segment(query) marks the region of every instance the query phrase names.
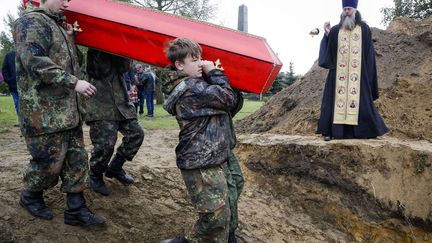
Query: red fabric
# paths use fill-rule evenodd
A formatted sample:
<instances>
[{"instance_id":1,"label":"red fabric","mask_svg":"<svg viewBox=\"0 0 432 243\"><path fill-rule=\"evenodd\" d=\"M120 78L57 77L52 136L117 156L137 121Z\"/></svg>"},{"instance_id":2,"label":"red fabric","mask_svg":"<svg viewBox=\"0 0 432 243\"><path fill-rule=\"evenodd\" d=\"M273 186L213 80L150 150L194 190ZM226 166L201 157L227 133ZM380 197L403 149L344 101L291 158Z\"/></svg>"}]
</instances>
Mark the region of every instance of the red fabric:
<instances>
[{"instance_id":1,"label":"red fabric","mask_svg":"<svg viewBox=\"0 0 432 243\"><path fill-rule=\"evenodd\" d=\"M267 92L283 65L263 38L200 21L193 20L157 11L108 0L72 0L66 13L68 22L72 24L76 19L84 32L76 34L76 43L135 59L154 65L163 67L169 64L169 60L165 56L164 49L168 41L181 37L191 38L198 42L203 48L203 59L215 61L220 60L233 87L255 93ZM36 3L40 0L31 0Z\"/></svg>"}]
</instances>

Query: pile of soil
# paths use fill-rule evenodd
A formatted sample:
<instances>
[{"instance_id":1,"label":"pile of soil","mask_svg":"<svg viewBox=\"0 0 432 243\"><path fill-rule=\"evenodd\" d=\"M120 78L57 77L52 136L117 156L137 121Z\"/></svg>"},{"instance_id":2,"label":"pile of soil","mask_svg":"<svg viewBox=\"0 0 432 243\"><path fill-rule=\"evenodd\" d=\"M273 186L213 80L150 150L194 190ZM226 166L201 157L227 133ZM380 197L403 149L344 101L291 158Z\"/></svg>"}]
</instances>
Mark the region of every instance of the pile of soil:
<instances>
[{"instance_id":1,"label":"pile of soil","mask_svg":"<svg viewBox=\"0 0 432 243\"><path fill-rule=\"evenodd\" d=\"M431 123L432 93L432 19L416 22L401 18L394 21L386 31L373 29L381 89L381 96L376 104L391 131L391 135L377 141L361 140L350 142L343 140L325 143L316 136L307 136L315 133L323 89L327 71L318 67L316 62L304 78L276 95L256 113L237 123L240 135L237 151L245 177L245 187L239 203L240 226L237 232L238 242L431 242L432 210L429 186L431 181L432 135ZM24 141L17 128L4 128L0 133L0 242L156 242L182 233L187 225L195 220L195 215L179 171L176 167L174 149L178 141L178 130L147 130L144 143L133 161L126 163L125 168L137 181L127 188L114 180L106 180L112 193L108 198L86 190L87 203L92 210L108 219L106 228L98 231L90 230L63 224L63 210L65 206L65 196L58 187L45 191L46 204L54 211L54 219L49 221L34 218L18 205L18 200L22 187L22 172L30 158ZM92 151L86 126L84 132L87 151ZM425 141L401 141L407 138L429 140ZM270 132L256 136L247 133L257 133ZM280 134L295 135L291 137Z\"/></svg>"},{"instance_id":2,"label":"pile of soil","mask_svg":"<svg viewBox=\"0 0 432 243\"><path fill-rule=\"evenodd\" d=\"M27 165L30 158L23 138L17 127L0 130L0 206L0 242L135 242L156 243L183 233L188 226L196 220L196 215L191 204L179 170L176 166L174 149L178 142L178 130L146 130L145 141L134 160L125 164L125 170L135 178L135 184L126 187L115 180L107 179L107 184L113 193L108 197L86 190L85 195L88 205L94 212L107 218L107 226L102 229L87 229L63 224L63 211L65 207L65 194L61 193L58 186L46 191L44 196L47 204L53 211L55 217L51 220L36 219L18 204L19 196L22 189L22 172ZM270 190L257 182L242 164L246 179L245 186L239 205L239 228L237 232L238 242L327 242L325 230L315 226L308 215L292 207L288 198L275 198L281 192ZM92 151L88 134L88 127L84 128L86 151ZM332 233L331 239L345 238L345 234L335 229Z\"/></svg>"},{"instance_id":3,"label":"pile of soil","mask_svg":"<svg viewBox=\"0 0 432 243\"><path fill-rule=\"evenodd\" d=\"M432 140L432 22L432 18L420 21L415 21L405 18L396 18L386 30L372 28L377 63L380 92L380 98L376 101L376 105L390 130L389 136L401 138ZM315 133L320 113L320 108L323 90L327 74L327 70L319 67L316 61L311 69L303 78L274 96L257 112L237 124L238 131L245 133L259 133L266 132L282 134L295 134L310 135Z\"/></svg>"}]
</instances>

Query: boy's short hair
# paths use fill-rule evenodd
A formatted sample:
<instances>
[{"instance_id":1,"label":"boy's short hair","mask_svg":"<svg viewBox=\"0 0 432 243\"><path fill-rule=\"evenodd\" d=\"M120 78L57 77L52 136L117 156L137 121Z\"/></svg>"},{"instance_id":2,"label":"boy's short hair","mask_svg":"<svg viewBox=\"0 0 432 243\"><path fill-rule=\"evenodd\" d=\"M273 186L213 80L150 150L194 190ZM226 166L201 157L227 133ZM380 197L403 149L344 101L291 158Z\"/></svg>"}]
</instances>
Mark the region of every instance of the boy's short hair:
<instances>
[{"instance_id":1,"label":"boy's short hair","mask_svg":"<svg viewBox=\"0 0 432 243\"><path fill-rule=\"evenodd\" d=\"M168 49L166 53L166 56L171 62L174 65L176 61L178 61L182 62L187 56L189 54L193 57L200 57L202 52L202 48L200 46L196 41L186 38L176 38L176 39L169 43Z\"/></svg>"}]
</instances>

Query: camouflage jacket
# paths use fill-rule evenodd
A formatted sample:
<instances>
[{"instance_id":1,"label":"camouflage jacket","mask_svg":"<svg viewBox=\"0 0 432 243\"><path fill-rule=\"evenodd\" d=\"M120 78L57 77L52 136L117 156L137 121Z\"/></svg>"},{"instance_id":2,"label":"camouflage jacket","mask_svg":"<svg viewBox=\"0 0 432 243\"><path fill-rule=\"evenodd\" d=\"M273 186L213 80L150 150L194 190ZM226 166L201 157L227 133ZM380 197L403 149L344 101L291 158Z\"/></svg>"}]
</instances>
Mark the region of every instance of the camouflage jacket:
<instances>
[{"instance_id":1,"label":"camouflage jacket","mask_svg":"<svg viewBox=\"0 0 432 243\"><path fill-rule=\"evenodd\" d=\"M230 123L230 127L231 137L230 136L231 149L234 149L236 145L237 141L236 136L234 123L232 118L242 109L244 103L244 99L242 94L241 91L234 89L234 91L236 95L236 105L229 111L230 119L229 118Z\"/></svg>"},{"instance_id":2,"label":"camouflage jacket","mask_svg":"<svg viewBox=\"0 0 432 243\"><path fill-rule=\"evenodd\" d=\"M170 114L175 115L180 128L179 139L179 143L176 148L177 166L181 169L195 169L215 166L226 162L232 146L232 139L230 117L229 112L236 107L238 102L236 94L230 86L227 78L222 71L214 69L210 72L205 80L201 78L185 78L171 91L169 96L164 103L164 107ZM172 79L183 76L180 72L172 71L168 76Z\"/></svg>"},{"instance_id":3,"label":"camouflage jacket","mask_svg":"<svg viewBox=\"0 0 432 243\"><path fill-rule=\"evenodd\" d=\"M68 35L63 26L63 16L52 14L49 10L40 8L29 8L27 12L15 22L13 32L17 55L16 60L17 82L18 86L20 109L20 124L23 135L28 136L34 136L62 131L77 127L80 123L80 115L77 98L77 94L74 90L80 71L77 49L74 43L73 36Z\"/></svg>"},{"instance_id":4,"label":"camouflage jacket","mask_svg":"<svg viewBox=\"0 0 432 243\"><path fill-rule=\"evenodd\" d=\"M102 120L108 120L117 121L127 119L132 119L137 118L134 105L129 100L126 84L122 78L114 74L112 74L105 79L100 80L93 78L88 79L97 89L97 93L93 97L85 99L84 118L85 122L87 122Z\"/></svg>"}]
</instances>

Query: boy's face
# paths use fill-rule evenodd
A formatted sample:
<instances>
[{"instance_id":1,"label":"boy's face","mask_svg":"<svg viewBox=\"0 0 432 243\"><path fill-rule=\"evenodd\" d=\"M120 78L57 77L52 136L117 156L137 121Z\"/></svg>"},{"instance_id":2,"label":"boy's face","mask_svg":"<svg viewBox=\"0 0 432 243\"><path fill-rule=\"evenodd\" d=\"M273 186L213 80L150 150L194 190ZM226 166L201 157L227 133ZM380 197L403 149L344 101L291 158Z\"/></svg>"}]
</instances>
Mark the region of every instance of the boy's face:
<instances>
[{"instance_id":1,"label":"boy's face","mask_svg":"<svg viewBox=\"0 0 432 243\"><path fill-rule=\"evenodd\" d=\"M47 0L43 2L42 5L52 11L53 13L60 14L64 12L66 8L68 8L70 0Z\"/></svg>"},{"instance_id":2,"label":"boy's face","mask_svg":"<svg viewBox=\"0 0 432 243\"><path fill-rule=\"evenodd\" d=\"M189 53L184 60L183 61L183 62L177 61L176 60L175 65L178 70L184 71L189 77L195 78L202 77L202 73L201 56L196 57L192 57Z\"/></svg>"}]
</instances>

